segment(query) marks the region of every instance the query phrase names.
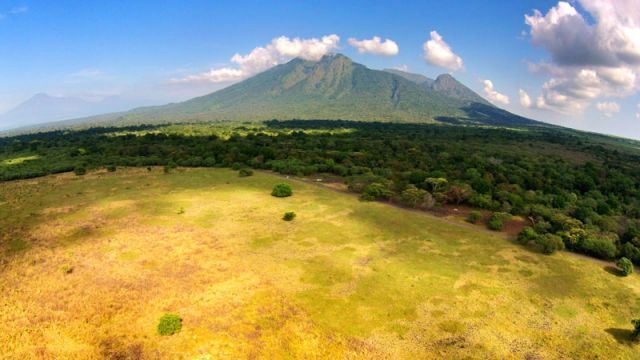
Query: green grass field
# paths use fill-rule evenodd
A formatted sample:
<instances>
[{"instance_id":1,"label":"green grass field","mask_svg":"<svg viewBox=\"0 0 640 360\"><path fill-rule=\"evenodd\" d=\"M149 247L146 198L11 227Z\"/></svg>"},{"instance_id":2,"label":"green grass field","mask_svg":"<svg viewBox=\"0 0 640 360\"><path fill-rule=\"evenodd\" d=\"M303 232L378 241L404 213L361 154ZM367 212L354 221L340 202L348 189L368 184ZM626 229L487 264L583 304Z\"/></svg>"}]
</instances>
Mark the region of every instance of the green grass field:
<instances>
[{"instance_id":1,"label":"green grass field","mask_svg":"<svg viewBox=\"0 0 640 360\"><path fill-rule=\"evenodd\" d=\"M380 203L360 202L356 197L311 184L261 173L243 179L231 170L198 169L180 170L165 175L156 167L150 172L144 169L119 169L116 173L96 172L80 177L69 174L4 183L0 189L0 352L3 358L84 359L106 358L129 359L183 358L188 359L245 358L515 358L519 359L594 358L637 358L639 349L630 342L631 319L640 316L640 282L638 276L617 277L606 263L566 253L544 256L510 242L503 234L414 211L404 210ZM165 313L176 313L183 319L181 331L171 336L158 336L156 326ZM285 181L293 185L294 195L286 199L269 196L274 184ZM287 210L298 215L292 222L280 219Z\"/></svg>"}]
</instances>

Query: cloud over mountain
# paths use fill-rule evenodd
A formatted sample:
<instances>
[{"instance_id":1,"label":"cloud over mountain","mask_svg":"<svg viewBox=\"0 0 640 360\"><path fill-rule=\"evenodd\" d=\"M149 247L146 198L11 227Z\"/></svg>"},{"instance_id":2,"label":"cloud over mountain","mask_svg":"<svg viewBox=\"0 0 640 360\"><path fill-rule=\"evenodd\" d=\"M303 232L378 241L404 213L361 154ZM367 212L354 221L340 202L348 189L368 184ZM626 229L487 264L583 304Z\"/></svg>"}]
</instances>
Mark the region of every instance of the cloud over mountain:
<instances>
[{"instance_id":1,"label":"cloud over mountain","mask_svg":"<svg viewBox=\"0 0 640 360\"><path fill-rule=\"evenodd\" d=\"M376 55L388 56L392 56L397 55L399 51L399 47L393 40L389 39L382 41L380 37L375 36L371 39L358 40L355 38L349 38L348 42L352 46L357 49L359 53L368 53Z\"/></svg>"},{"instance_id":2,"label":"cloud over mountain","mask_svg":"<svg viewBox=\"0 0 640 360\"><path fill-rule=\"evenodd\" d=\"M446 43L441 35L436 31L430 31L430 39L423 44L424 58L427 62L433 65L454 71L462 69L464 65L462 58L454 53L450 46Z\"/></svg>"},{"instance_id":3,"label":"cloud over mountain","mask_svg":"<svg viewBox=\"0 0 640 360\"><path fill-rule=\"evenodd\" d=\"M338 47L340 40L339 35L332 34L318 38L301 39L296 37L292 39L285 36L281 36L273 39L270 43L265 46L256 47L248 54L244 55L236 54L231 58L231 62L235 63L236 67L223 67L210 70L206 72L187 76L182 78L171 79L170 83L188 83L209 82L213 83L238 81L251 76L294 58L298 57L307 60L317 61L330 52Z\"/></svg>"},{"instance_id":4,"label":"cloud over mountain","mask_svg":"<svg viewBox=\"0 0 640 360\"><path fill-rule=\"evenodd\" d=\"M507 95L500 93L494 89L494 86L491 80L483 80L484 87L484 91L485 95L491 102L506 105L510 103L510 99Z\"/></svg>"}]
</instances>

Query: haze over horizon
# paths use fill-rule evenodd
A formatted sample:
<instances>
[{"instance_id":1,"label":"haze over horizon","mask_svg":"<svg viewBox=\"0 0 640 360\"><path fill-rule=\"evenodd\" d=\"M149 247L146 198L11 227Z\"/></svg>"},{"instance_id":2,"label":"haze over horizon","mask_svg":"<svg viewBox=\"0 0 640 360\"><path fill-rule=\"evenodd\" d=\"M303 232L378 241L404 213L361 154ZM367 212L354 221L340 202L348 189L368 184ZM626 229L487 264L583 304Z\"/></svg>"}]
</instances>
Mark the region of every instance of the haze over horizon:
<instances>
[{"instance_id":1,"label":"haze over horizon","mask_svg":"<svg viewBox=\"0 0 640 360\"><path fill-rule=\"evenodd\" d=\"M0 113L6 112L38 93L92 100L117 96L133 106L180 101L215 91L297 57L314 61L329 53L341 53L373 69L394 68L435 78L438 74L449 73L496 105L519 115L559 125L640 139L640 3L633 1L580 0L571 2L543 1L520 1L516 3L463 1L452 4L404 4L401 8L389 2L309 3L293 6L289 3L269 4L195 1L187 5L176 2L159 4L147 1L120 4L96 3L57 4L40 1L10 1L0 6L0 42L4 56L0 57L0 74L4 85L0 92Z\"/></svg>"}]
</instances>

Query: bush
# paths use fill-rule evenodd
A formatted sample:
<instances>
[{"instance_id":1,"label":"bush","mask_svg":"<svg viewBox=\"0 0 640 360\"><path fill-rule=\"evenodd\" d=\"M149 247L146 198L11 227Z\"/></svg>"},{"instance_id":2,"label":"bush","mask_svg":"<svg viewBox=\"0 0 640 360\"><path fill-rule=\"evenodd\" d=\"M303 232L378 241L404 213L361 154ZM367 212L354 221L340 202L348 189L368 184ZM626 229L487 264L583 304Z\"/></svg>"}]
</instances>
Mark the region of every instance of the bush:
<instances>
[{"instance_id":1,"label":"bush","mask_svg":"<svg viewBox=\"0 0 640 360\"><path fill-rule=\"evenodd\" d=\"M536 238L535 242L541 247L541 251L545 254L550 255L556 251L564 249L564 243L561 237L557 235L553 234L547 233Z\"/></svg>"},{"instance_id":2,"label":"bush","mask_svg":"<svg viewBox=\"0 0 640 360\"><path fill-rule=\"evenodd\" d=\"M622 257L616 261L616 265L621 271L624 276L626 276L630 275L633 271L633 265L631 261L627 258L626 257Z\"/></svg>"},{"instance_id":3,"label":"bush","mask_svg":"<svg viewBox=\"0 0 640 360\"><path fill-rule=\"evenodd\" d=\"M80 176L85 175L87 171L85 167L83 166L76 166L74 169L74 171L75 175Z\"/></svg>"},{"instance_id":4,"label":"bush","mask_svg":"<svg viewBox=\"0 0 640 360\"><path fill-rule=\"evenodd\" d=\"M285 183L280 183L275 185L272 191L271 195L277 197L287 197L292 195L292 189L290 185Z\"/></svg>"},{"instance_id":5,"label":"bush","mask_svg":"<svg viewBox=\"0 0 640 360\"><path fill-rule=\"evenodd\" d=\"M286 221L291 221L296 217L296 213L294 212L285 212L283 217L282 219Z\"/></svg>"},{"instance_id":6,"label":"bush","mask_svg":"<svg viewBox=\"0 0 640 360\"><path fill-rule=\"evenodd\" d=\"M531 242L536 242L539 236L535 230L531 227L526 227L518 234L517 241L521 244L526 245L530 243Z\"/></svg>"},{"instance_id":7,"label":"bush","mask_svg":"<svg viewBox=\"0 0 640 360\"><path fill-rule=\"evenodd\" d=\"M107 165L106 168L108 172L115 172L116 170L116 166L114 165Z\"/></svg>"},{"instance_id":8,"label":"bush","mask_svg":"<svg viewBox=\"0 0 640 360\"><path fill-rule=\"evenodd\" d=\"M251 176L253 175L253 171L251 169L245 168L243 168L238 171L240 177L246 177Z\"/></svg>"},{"instance_id":9,"label":"bush","mask_svg":"<svg viewBox=\"0 0 640 360\"><path fill-rule=\"evenodd\" d=\"M180 331L182 327L182 318L175 314L170 313L166 313L161 317L157 326L157 331L159 335L165 336L172 335Z\"/></svg>"},{"instance_id":10,"label":"bush","mask_svg":"<svg viewBox=\"0 0 640 360\"><path fill-rule=\"evenodd\" d=\"M467 221L471 223L477 223L482 219L482 215L480 211L474 210L470 212L468 216Z\"/></svg>"},{"instance_id":11,"label":"bush","mask_svg":"<svg viewBox=\"0 0 640 360\"><path fill-rule=\"evenodd\" d=\"M387 188L388 187L381 183L373 183L364 187L361 197L363 200L372 201L380 199L388 199L393 195L392 191Z\"/></svg>"},{"instance_id":12,"label":"bush","mask_svg":"<svg viewBox=\"0 0 640 360\"><path fill-rule=\"evenodd\" d=\"M634 319L630 322L633 324L634 328L634 329L632 333L632 338L636 339L639 335L640 337L640 319Z\"/></svg>"},{"instance_id":13,"label":"bush","mask_svg":"<svg viewBox=\"0 0 640 360\"><path fill-rule=\"evenodd\" d=\"M489 220L488 225L489 229L496 231L498 231L502 230L504 223L505 220L510 218L510 215L506 213L502 212L497 212L493 213Z\"/></svg>"}]
</instances>

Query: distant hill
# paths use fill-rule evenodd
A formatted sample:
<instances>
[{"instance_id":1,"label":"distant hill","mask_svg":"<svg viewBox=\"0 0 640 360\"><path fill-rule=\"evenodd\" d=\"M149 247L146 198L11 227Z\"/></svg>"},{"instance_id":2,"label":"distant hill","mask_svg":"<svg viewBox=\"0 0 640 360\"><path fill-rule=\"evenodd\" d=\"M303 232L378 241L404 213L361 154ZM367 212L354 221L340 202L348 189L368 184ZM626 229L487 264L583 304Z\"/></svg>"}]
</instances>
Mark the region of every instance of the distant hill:
<instances>
[{"instance_id":1,"label":"distant hill","mask_svg":"<svg viewBox=\"0 0 640 360\"><path fill-rule=\"evenodd\" d=\"M227 120L250 121L302 119L312 119L407 122L416 123L455 123L509 125L543 124L499 109L465 86L448 74L440 75L435 81L421 75L392 70L372 70L340 54L324 56L319 62L296 59L274 67L250 78L213 93L178 103L152 107L139 108L127 112L103 115L61 123L56 126L84 124L121 125L221 121Z\"/></svg>"},{"instance_id":2,"label":"distant hill","mask_svg":"<svg viewBox=\"0 0 640 360\"><path fill-rule=\"evenodd\" d=\"M116 96L111 97L107 97L98 101L90 101L75 97L53 96L43 93L39 93L20 104L13 109L5 113L0 115L0 130L18 127L22 127L42 123L89 116L108 112L121 111L131 108L132 104Z\"/></svg>"}]
</instances>

